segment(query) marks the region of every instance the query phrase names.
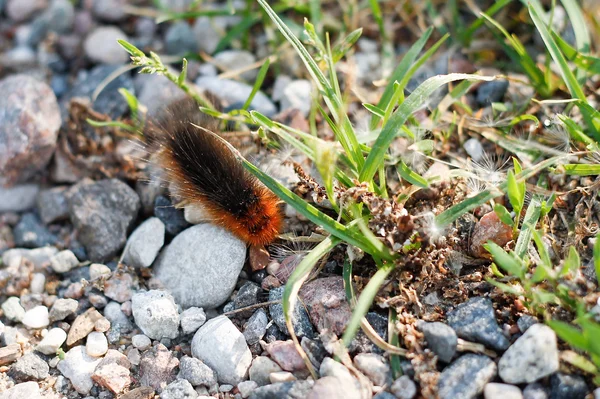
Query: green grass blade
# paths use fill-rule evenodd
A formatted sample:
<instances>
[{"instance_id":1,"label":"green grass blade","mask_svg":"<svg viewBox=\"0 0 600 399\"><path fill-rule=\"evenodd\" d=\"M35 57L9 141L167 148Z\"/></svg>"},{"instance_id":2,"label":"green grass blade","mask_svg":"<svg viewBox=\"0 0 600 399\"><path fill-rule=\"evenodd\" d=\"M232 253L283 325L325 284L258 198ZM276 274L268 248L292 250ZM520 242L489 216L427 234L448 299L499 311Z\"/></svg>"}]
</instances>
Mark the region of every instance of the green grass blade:
<instances>
[{"instance_id":1,"label":"green grass blade","mask_svg":"<svg viewBox=\"0 0 600 399\"><path fill-rule=\"evenodd\" d=\"M247 110L263 83L267 73L270 66L270 60L271 59L267 58L261 67L259 71L251 92L249 96L246 100L242 108L242 109Z\"/></svg>"},{"instance_id":2,"label":"green grass blade","mask_svg":"<svg viewBox=\"0 0 600 399\"><path fill-rule=\"evenodd\" d=\"M519 259L513 254L507 252L498 245L492 241L488 241L484 246L484 247L492 256L495 263L501 268L505 271L512 275L521 279L525 277L525 271L523 265Z\"/></svg>"},{"instance_id":3,"label":"green grass blade","mask_svg":"<svg viewBox=\"0 0 600 399\"><path fill-rule=\"evenodd\" d=\"M519 258L523 258L527 254L530 241L531 241L533 230L537 224L541 214L541 210L540 205L543 197L535 194L530 202L525 215L523 219L521 231L520 232L515 247L515 253Z\"/></svg>"},{"instance_id":4,"label":"green grass blade","mask_svg":"<svg viewBox=\"0 0 600 399\"><path fill-rule=\"evenodd\" d=\"M460 35L467 40L465 40L467 46L469 45L476 30L482 26L484 22L484 18L480 15L476 20L469 25L469 27ZM485 14L491 17L504 8L508 4L512 2L512 0L497 0L492 6L485 11Z\"/></svg>"},{"instance_id":5,"label":"green grass blade","mask_svg":"<svg viewBox=\"0 0 600 399\"><path fill-rule=\"evenodd\" d=\"M563 166L567 175L586 176L591 176L600 175L600 165L594 164L565 164Z\"/></svg>"},{"instance_id":6,"label":"green grass blade","mask_svg":"<svg viewBox=\"0 0 600 399\"><path fill-rule=\"evenodd\" d=\"M462 80L470 80L491 81L495 79L494 77L487 77L469 74L451 74L431 77L424 82L412 93L408 96L405 100L397 109L383 128L380 134L375 142L359 175L359 180L363 182L371 181L375 173L379 168L390 145L403 125L412 114L424 105L435 91L442 86L453 81Z\"/></svg>"},{"instance_id":7,"label":"green grass blade","mask_svg":"<svg viewBox=\"0 0 600 399\"><path fill-rule=\"evenodd\" d=\"M429 184L427 180L412 170L401 160L397 169L401 177L410 183L416 186L423 188L428 188Z\"/></svg>"}]
</instances>

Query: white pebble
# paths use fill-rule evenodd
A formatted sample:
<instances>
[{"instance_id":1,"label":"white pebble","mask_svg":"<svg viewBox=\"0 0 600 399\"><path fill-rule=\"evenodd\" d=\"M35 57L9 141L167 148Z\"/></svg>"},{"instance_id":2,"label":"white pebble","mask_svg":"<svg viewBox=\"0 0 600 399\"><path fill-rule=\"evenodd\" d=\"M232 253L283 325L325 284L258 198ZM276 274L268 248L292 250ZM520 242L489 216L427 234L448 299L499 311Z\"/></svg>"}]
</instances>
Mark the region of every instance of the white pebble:
<instances>
[{"instance_id":1,"label":"white pebble","mask_svg":"<svg viewBox=\"0 0 600 399\"><path fill-rule=\"evenodd\" d=\"M89 356L95 357L99 357L104 355L108 350L108 342L104 334L100 332L91 332L87 337L86 347L86 351Z\"/></svg>"},{"instance_id":2,"label":"white pebble","mask_svg":"<svg viewBox=\"0 0 600 399\"><path fill-rule=\"evenodd\" d=\"M151 340L145 335L141 334L137 334L132 337L132 345L136 348L142 351L143 351L149 348L151 344Z\"/></svg>"},{"instance_id":3,"label":"white pebble","mask_svg":"<svg viewBox=\"0 0 600 399\"><path fill-rule=\"evenodd\" d=\"M109 267L103 264L102 264L95 263L90 265L89 271L90 275L90 278L92 281L98 279L102 277L110 277L111 273L111 271Z\"/></svg>"},{"instance_id":4,"label":"white pebble","mask_svg":"<svg viewBox=\"0 0 600 399\"><path fill-rule=\"evenodd\" d=\"M22 322L26 327L33 329L38 329L46 327L49 325L49 317L48 308L44 306L37 306L27 311L23 317Z\"/></svg>"},{"instance_id":5,"label":"white pebble","mask_svg":"<svg viewBox=\"0 0 600 399\"><path fill-rule=\"evenodd\" d=\"M44 292L46 279L45 275L42 273L35 273L32 277L30 285L30 290L32 294L41 294Z\"/></svg>"},{"instance_id":6,"label":"white pebble","mask_svg":"<svg viewBox=\"0 0 600 399\"><path fill-rule=\"evenodd\" d=\"M72 251L68 250L63 250L53 256L50 260L52 269L57 273L65 273L69 271L80 264L78 260Z\"/></svg>"},{"instance_id":7,"label":"white pebble","mask_svg":"<svg viewBox=\"0 0 600 399\"><path fill-rule=\"evenodd\" d=\"M38 344L35 349L40 352L46 355L54 355L66 340L67 336L65 331L59 328L54 328L50 330Z\"/></svg>"}]
</instances>

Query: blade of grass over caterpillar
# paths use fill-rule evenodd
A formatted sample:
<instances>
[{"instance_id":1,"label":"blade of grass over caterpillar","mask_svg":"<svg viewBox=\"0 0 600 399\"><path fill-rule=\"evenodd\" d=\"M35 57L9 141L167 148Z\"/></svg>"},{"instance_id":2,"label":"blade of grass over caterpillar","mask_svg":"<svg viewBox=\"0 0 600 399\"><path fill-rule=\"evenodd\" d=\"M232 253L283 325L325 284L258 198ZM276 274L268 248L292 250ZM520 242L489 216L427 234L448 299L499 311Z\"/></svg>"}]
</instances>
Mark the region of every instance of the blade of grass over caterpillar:
<instances>
[{"instance_id":1,"label":"blade of grass over caterpillar","mask_svg":"<svg viewBox=\"0 0 600 399\"><path fill-rule=\"evenodd\" d=\"M448 83L459 80L469 80L492 81L496 78L469 74L450 74L431 77L424 82L411 94L406 99L396 110L384 126L380 134L373 145L359 176L359 180L363 182L367 182L372 180L375 173L384 159L385 154L393 140L409 117L426 103L435 90Z\"/></svg>"}]
</instances>

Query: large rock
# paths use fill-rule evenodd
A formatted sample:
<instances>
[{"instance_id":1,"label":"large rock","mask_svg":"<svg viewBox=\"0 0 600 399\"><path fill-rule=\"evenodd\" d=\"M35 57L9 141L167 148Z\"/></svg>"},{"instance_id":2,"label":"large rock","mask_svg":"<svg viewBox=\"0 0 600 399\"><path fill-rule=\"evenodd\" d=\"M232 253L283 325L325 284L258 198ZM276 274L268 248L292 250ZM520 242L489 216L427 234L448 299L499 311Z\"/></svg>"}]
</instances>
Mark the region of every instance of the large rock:
<instances>
[{"instance_id":1,"label":"large rock","mask_svg":"<svg viewBox=\"0 0 600 399\"><path fill-rule=\"evenodd\" d=\"M159 257L155 263L154 270L154 275L173 295L177 303L185 308L193 306L211 309L220 305L228 299L234 289L239 274L245 261L246 251L246 244L222 228L209 224L203 224L190 227L175 237L171 243Z\"/></svg>"},{"instance_id":2,"label":"large rock","mask_svg":"<svg viewBox=\"0 0 600 399\"><path fill-rule=\"evenodd\" d=\"M136 323L148 337L159 340L165 338L173 339L178 337L179 333L178 329L180 320L176 304L174 303L173 298L168 292L156 290L137 293L132 297L132 311Z\"/></svg>"},{"instance_id":3,"label":"large rock","mask_svg":"<svg viewBox=\"0 0 600 399\"><path fill-rule=\"evenodd\" d=\"M252 355L242 334L228 318L224 316L220 316L206 322L196 333L193 338L191 347L193 356L201 360L214 371L215 371L219 382L229 384L236 385L244 379L252 362Z\"/></svg>"},{"instance_id":4,"label":"large rock","mask_svg":"<svg viewBox=\"0 0 600 399\"><path fill-rule=\"evenodd\" d=\"M530 383L554 373L559 370L559 356L556 336L553 330L548 326L541 324L535 324L529 327L525 333L511 345L501 358L498 364L499 374L503 381L513 384Z\"/></svg>"},{"instance_id":5,"label":"large rock","mask_svg":"<svg viewBox=\"0 0 600 399\"><path fill-rule=\"evenodd\" d=\"M0 109L0 165L0 185L22 182L28 179L45 168L55 150L58 132L61 125L61 116L56 98L51 88L45 83L27 75L12 75L0 81Z\"/></svg>"},{"instance_id":6,"label":"large rock","mask_svg":"<svg viewBox=\"0 0 600 399\"><path fill-rule=\"evenodd\" d=\"M140 205L140 201L135 191L126 184L116 179L111 179L94 182L86 180L74 186L69 201L69 208L71 221L78 231L78 239L85 247L91 262L104 262L110 260L124 246L127 236L127 231L137 215Z\"/></svg>"}]
</instances>

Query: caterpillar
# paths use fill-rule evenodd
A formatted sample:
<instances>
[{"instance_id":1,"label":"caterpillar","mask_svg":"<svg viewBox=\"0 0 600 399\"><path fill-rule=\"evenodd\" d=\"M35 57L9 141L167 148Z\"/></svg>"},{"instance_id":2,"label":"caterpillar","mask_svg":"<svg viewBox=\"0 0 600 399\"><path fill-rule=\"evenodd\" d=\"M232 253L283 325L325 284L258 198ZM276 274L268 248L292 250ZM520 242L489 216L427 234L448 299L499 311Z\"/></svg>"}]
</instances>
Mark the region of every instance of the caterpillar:
<instances>
[{"instance_id":1,"label":"caterpillar","mask_svg":"<svg viewBox=\"0 0 600 399\"><path fill-rule=\"evenodd\" d=\"M168 106L157 120L152 122L147 136L149 141L157 144L155 158L158 165L162 169L171 189L185 203L201 207L212 222L223 227L250 245L266 245L276 239L282 226L283 220L278 197L245 169L241 162L221 138L209 132L216 132L219 121L202 113L193 99L188 97L177 101Z\"/></svg>"}]
</instances>

